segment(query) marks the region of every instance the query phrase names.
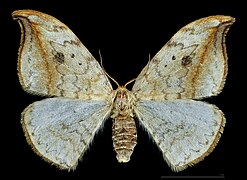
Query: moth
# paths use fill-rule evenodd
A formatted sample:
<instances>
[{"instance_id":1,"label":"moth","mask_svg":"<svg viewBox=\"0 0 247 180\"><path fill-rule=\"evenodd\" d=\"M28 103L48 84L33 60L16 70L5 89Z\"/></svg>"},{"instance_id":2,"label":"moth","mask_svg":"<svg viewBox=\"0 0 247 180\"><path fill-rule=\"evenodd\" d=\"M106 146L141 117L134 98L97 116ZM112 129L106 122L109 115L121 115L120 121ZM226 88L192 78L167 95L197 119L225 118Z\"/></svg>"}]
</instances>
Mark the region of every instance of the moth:
<instances>
[{"instance_id":1,"label":"moth","mask_svg":"<svg viewBox=\"0 0 247 180\"><path fill-rule=\"evenodd\" d=\"M102 127L105 121L110 118L112 119L112 141L118 162L125 163L129 161L137 142L137 122L145 129L163 154L163 158L173 171L180 171L199 162L212 152L220 138L225 124L224 114L216 106L200 100L206 97L215 96L220 93L224 85L227 73L227 57L225 45L225 36L230 26L234 23L235 19L229 16L223 16L219 15L206 17L195 21L181 28L161 49L147 64L135 80L131 91L126 88L130 81L121 87L113 78L111 78L119 87L114 91L112 87L108 75L75 35L66 25L49 15L34 10L17 10L12 13L13 18L19 22L21 29L21 39L18 60L18 74L20 83L25 91L31 94L50 97L30 104L22 113L21 122L28 142L36 153L45 160L63 169L71 170L76 168L78 161L88 148L98 130Z\"/></svg>"}]
</instances>

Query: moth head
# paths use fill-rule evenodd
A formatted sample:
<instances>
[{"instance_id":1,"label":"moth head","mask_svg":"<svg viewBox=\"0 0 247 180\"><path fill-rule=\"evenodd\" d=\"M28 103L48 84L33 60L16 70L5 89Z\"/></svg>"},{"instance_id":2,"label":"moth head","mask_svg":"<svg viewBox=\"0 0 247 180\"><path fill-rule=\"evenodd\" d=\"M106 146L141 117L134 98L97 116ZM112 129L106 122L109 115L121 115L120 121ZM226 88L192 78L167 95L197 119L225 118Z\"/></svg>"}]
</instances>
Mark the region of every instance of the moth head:
<instances>
[{"instance_id":1,"label":"moth head","mask_svg":"<svg viewBox=\"0 0 247 180\"><path fill-rule=\"evenodd\" d=\"M114 101L114 104L115 108L121 111L126 111L124 110L130 109L130 108L132 104L132 99L133 99L130 91L124 87L120 86L116 89Z\"/></svg>"},{"instance_id":2,"label":"moth head","mask_svg":"<svg viewBox=\"0 0 247 180\"><path fill-rule=\"evenodd\" d=\"M117 88L116 93L115 99L118 100L124 101L128 99L129 97L128 96L129 92L125 87L121 87L121 86Z\"/></svg>"}]
</instances>

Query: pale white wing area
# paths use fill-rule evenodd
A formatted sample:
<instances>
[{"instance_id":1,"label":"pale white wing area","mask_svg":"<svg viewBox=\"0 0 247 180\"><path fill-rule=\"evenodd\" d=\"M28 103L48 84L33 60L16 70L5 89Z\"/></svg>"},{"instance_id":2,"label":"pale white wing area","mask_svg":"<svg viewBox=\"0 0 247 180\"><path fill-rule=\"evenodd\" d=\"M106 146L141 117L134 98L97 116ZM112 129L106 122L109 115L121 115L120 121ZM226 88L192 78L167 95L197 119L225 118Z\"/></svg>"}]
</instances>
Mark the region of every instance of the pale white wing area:
<instances>
[{"instance_id":1,"label":"pale white wing area","mask_svg":"<svg viewBox=\"0 0 247 180\"><path fill-rule=\"evenodd\" d=\"M94 96L101 95L108 95L111 93L112 89L111 85L103 70L95 59L70 29L63 23L51 16L43 13L31 10L19 10L12 13L14 19L18 20L22 31L21 42L19 51L18 66L18 74L22 87L27 91L35 94L47 96L61 96L74 98L89 99Z\"/></svg>"},{"instance_id":2,"label":"pale white wing area","mask_svg":"<svg viewBox=\"0 0 247 180\"><path fill-rule=\"evenodd\" d=\"M142 101L138 102L136 107L135 112L140 122L154 140L157 145L162 152L165 160L174 171L180 171L199 162L213 150L217 143L223 131L225 120L223 114L216 106L203 102L191 100L173 100L171 101Z\"/></svg>"},{"instance_id":3,"label":"pale white wing area","mask_svg":"<svg viewBox=\"0 0 247 180\"><path fill-rule=\"evenodd\" d=\"M75 99L59 98L49 98L41 101L35 102L27 107L22 114L22 124L28 141L36 153L49 162L58 166L63 169L68 169L68 170L76 168L78 160L82 157L92 141L96 133L100 128L103 123L109 116L111 108L105 101L84 101Z\"/></svg>"},{"instance_id":4,"label":"pale white wing area","mask_svg":"<svg viewBox=\"0 0 247 180\"><path fill-rule=\"evenodd\" d=\"M223 87L227 73L227 57L225 45L225 36L230 26L234 21L234 18L227 16L210 16L190 23L178 31L152 59L142 71L137 78L132 90L139 98L146 99L180 99L189 98L198 99L218 94Z\"/></svg>"}]
</instances>

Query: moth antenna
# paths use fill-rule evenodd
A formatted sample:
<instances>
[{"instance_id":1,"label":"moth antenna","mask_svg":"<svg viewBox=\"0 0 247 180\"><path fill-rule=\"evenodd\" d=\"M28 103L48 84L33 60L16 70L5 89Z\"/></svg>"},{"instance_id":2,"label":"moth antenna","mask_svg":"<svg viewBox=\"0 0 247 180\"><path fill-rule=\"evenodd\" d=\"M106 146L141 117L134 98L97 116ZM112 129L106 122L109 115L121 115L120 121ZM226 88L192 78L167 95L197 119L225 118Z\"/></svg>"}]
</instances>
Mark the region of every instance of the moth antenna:
<instances>
[{"instance_id":1,"label":"moth antenna","mask_svg":"<svg viewBox=\"0 0 247 180\"><path fill-rule=\"evenodd\" d=\"M127 82L124 86L126 89L126 86L136 80L136 78L133 79ZM151 57L150 52L148 56L149 58L147 66L149 66L151 59Z\"/></svg>"},{"instance_id":2,"label":"moth antenna","mask_svg":"<svg viewBox=\"0 0 247 180\"><path fill-rule=\"evenodd\" d=\"M148 57L148 67L151 61L151 56L149 52Z\"/></svg>"},{"instance_id":3,"label":"moth antenna","mask_svg":"<svg viewBox=\"0 0 247 180\"><path fill-rule=\"evenodd\" d=\"M136 80L136 78L133 79L127 82L124 86L126 89L126 86Z\"/></svg>"},{"instance_id":4,"label":"moth antenna","mask_svg":"<svg viewBox=\"0 0 247 180\"><path fill-rule=\"evenodd\" d=\"M100 50L99 48L100 63L102 68L104 72L107 76L108 77L119 87L120 87L119 83L112 77L107 73L103 65L103 62Z\"/></svg>"},{"instance_id":5,"label":"moth antenna","mask_svg":"<svg viewBox=\"0 0 247 180\"><path fill-rule=\"evenodd\" d=\"M148 57L149 59L147 65L146 64L145 71L147 72L148 71L151 60L152 60L151 57L150 53L149 52Z\"/></svg>"}]
</instances>

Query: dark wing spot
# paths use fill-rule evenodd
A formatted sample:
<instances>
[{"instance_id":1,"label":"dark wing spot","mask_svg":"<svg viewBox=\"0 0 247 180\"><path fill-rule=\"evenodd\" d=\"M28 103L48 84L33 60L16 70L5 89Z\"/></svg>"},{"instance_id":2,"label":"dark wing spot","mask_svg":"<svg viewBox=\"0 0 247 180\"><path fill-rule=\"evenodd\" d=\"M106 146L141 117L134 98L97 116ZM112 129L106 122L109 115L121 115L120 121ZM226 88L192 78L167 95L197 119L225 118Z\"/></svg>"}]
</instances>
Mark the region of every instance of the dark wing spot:
<instances>
[{"instance_id":1,"label":"dark wing spot","mask_svg":"<svg viewBox=\"0 0 247 180\"><path fill-rule=\"evenodd\" d=\"M54 32L58 32L63 31L67 29L65 26L61 26L53 25L53 30Z\"/></svg>"},{"instance_id":2,"label":"dark wing spot","mask_svg":"<svg viewBox=\"0 0 247 180\"><path fill-rule=\"evenodd\" d=\"M173 54L172 59L172 60L176 60L176 58Z\"/></svg>"},{"instance_id":3,"label":"dark wing spot","mask_svg":"<svg viewBox=\"0 0 247 180\"><path fill-rule=\"evenodd\" d=\"M185 66L189 66L192 62L192 57L188 56L184 56L182 59L182 65Z\"/></svg>"},{"instance_id":4,"label":"dark wing spot","mask_svg":"<svg viewBox=\"0 0 247 180\"><path fill-rule=\"evenodd\" d=\"M64 63L65 58L63 53L59 52L57 52L54 56L55 60L60 63Z\"/></svg>"},{"instance_id":5,"label":"dark wing spot","mask_svg":"<svg viewBox=\"0 0 247 180\"><path fill-rule=\"evenodd\" d=\"M74 58L75 56L76 55L72 53L71 56L71 58Z\"/></svg>"},{"instance_id":6,"label":"dark wing spot","mask_svg":"<svg viewBox=\"0 0 247 180\"><path fill-rule=\"evenodd\" d=\"M152 60L154 64L159 63L159 59L155 58L152 59Z\"/></svg>"}]
</instances>

